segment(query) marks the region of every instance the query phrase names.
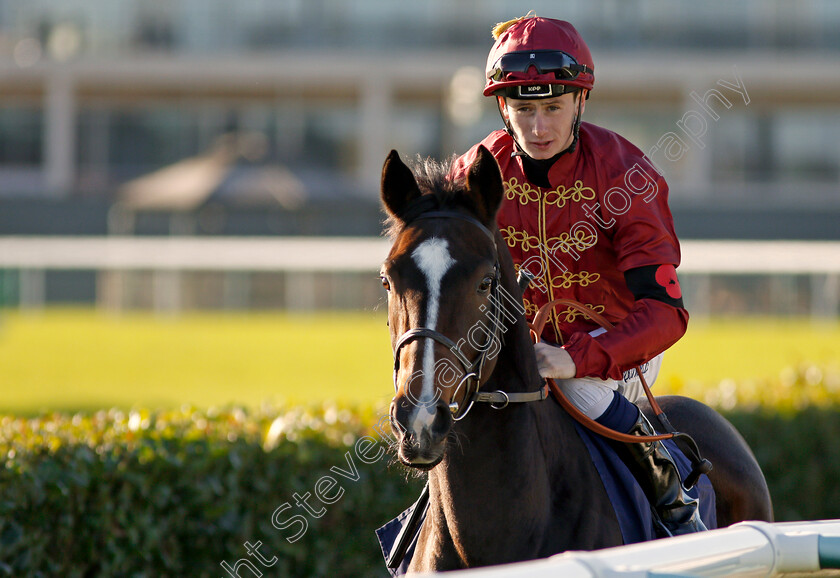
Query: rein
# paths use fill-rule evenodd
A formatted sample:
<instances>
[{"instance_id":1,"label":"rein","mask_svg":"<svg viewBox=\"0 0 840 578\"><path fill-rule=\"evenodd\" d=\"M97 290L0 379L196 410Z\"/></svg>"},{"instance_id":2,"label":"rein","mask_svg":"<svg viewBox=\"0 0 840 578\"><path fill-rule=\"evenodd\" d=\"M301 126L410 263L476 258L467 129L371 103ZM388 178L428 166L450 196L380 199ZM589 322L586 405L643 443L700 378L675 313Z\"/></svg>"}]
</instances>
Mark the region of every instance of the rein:
<instances>
[{"instance_id":1,"label":"rein","mask_svg":"<svg viewBox=\"0 0 840 578\"><path fill-rule=\"evenodd\" d=\"M556 383L553 378L546 378L552 392L559 402L577 421L591 430L613 440L628 443L637 443L658 441L675 438L675 432L671 432L654 436L636 436L615 431L602 425L585 415L571 403ZM556 299L545 304L539 309L534 321L530 326L532 339L537 344L551 312L557 306L565 306L570 307L582 313L605 329L610 330L615 326L605 318L590 308L576 301L568 299ZM642 373L641 368L637 367L636 369L646 396L658 419L664 413L652 393Z\"/></svg>"},{"instance_id":2,"label":"rein","mask_svg":"<svg viewBox=\"0 0 840 578\"><path fill-rule=\"evenodd\" d=\"M692 472L686 477L685 485L688 489L695 484L700 475L711 471L713 465L701 456L695 441L688 434L676 431L652 393L642 372L641 367L637 366L636 371L648 400L658 421L668 433L650 436L637 436L615 431L600 424L584 414L570 402L553 378L546 378L547 383L558 402L575 420L585 427L607 438L624 443L645 443L670 439L684 442L683 450L692 462ZM590 308L576 301L568 299L555 299L541 306L532 324L530 324L532 340L538 343L551 311L559 305L570 307L582 313L607 331L615 327L607 319Z\"/></svg>"}]
</instances>

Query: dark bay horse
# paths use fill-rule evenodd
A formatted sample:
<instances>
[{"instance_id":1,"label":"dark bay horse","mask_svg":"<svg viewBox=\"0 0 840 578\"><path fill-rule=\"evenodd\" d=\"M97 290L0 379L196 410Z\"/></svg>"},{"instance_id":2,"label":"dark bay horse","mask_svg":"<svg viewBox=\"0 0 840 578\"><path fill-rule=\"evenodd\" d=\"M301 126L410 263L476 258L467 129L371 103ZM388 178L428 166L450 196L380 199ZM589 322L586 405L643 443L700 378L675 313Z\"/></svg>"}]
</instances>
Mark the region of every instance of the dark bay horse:
<instances>
[{"instance_id":1,"label":"dark bay horse","mask_svg":"<svg viewBox=\"0 0 840 578\"><path fill-rule=\"evenodd\" d=\"M389 326L395 355L395 395L390 410L401 463L429 472L429 505L409 571L436 571L490 565L544 557L567 550L590 550L623 544L614 509L573 421L553 398L546 399L527 325L520 311L505 304L521 297L510 255L494 221L503 197L502 177L494 157L482 148L464 183L448 183L445 166L429 161L412 172L392 150L382 172L382 200L389 215L389 231L394 243L380 274L388 295ZM678 430L691 434L715 469L708 475L714 487L719 527L747 519L772 521L772 508L766 483L752 452L731 424L709 407L685 397L661 397L661 404Z\"/></svg>"}]
</instances>

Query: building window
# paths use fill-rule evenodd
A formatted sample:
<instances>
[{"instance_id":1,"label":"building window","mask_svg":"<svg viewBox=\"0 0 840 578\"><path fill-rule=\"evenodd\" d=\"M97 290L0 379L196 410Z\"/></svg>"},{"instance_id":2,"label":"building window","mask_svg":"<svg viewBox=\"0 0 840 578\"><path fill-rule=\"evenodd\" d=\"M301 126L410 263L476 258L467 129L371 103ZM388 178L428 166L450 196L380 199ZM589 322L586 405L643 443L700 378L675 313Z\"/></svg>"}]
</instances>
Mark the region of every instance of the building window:
<instances>
[{"instance_id":1,"label":"building window","mask_svg":"<svg viewBox=\"0 0 840 578\"><path fill-rule=\"evenodd\" d=\"M840 150L836 145L838 132L840 132L840 114L833 111L806 111L786 111L778 116L774 138L775 150L777 154L776 161L781 179L798 182L838 182L840 178Z\"/></svg>"},{"instance_id":2,"label":"building window","mask_svg":"<svg viewBox=\"0 0 840 578\"><path fill-rule=\"evenodd\" d=\"M13 166L40 166L43 159L43 114L41 110L23 106L12 105L0 107L0 165Z\"/></svg>"}]
</instances>

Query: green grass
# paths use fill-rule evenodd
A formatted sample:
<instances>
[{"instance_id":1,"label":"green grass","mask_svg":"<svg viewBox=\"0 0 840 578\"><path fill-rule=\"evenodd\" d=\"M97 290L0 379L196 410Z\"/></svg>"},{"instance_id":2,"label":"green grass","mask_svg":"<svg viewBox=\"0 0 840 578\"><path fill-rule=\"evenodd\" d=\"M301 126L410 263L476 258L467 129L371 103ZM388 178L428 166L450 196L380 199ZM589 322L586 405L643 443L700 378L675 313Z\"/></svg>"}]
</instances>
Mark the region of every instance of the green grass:
<instances>
[{"instance_id":1,"label":"green grass","mask_svg":"<svg viewBox=\"0 0 840 578\"><path fill-rule=\"evenodd\" d=\"M775 318L722 318L707 321L691 320L685 336L667 352L661 374L667 378L677 378L710 382L728 378L738 381L746 379L777 377L789 368L803 364L830 365L840 363L840 323L833 321L813 321L809 319Z\"/></svg>"},{"instance_id":2,"label":"green grass","mask_svg":"<svg viewBox=\"0 0 840 578\"><path fill-rule=\"evenodd\" d=\"M117 316L85 310L50 310L40 313L6 313L0 322L0 412L32 413L44 410L96 409L109 406L171 408L186 404L202 407L235 403L254 407L263 402L292 404L327 399L351 402L376 403L390 398L392 365L389 338L384 316L376 313L336 313L311 315L199 313L170 318L138 313Z\"/></svg>"},{"instance_id":3,"label":"green grass","mask_svg":"<svg viewBox=\"0 0 840 578\"><path fill-rule=\"evenodd\" d=\"M295 314L267 313L197 313L168 318L145 313L110 314L88 310L52 309L41 312L4 312L0 318L0 412L31 414L43 411L70 411L117 407L175 408L185 404L200 407L239 404L254 407L264 402L294 404L330 400L361 405L384 405L392 395L390 342L383 312ZM830 374L829 387L840 369L840 324L806 320L742 318L691 322L687 335L667 354L656 392L679 391L703 399L703 393L730 379L739 384L788 379L803 367Z\"/></svg>"},{"instance_id":4,"label":"green grass","mask_svg":"<svg viewBox=\"0 0 840 578\"><path fill-rule=\"evenodd\" d=\"M689 396L721 409L729 410L759 405L781 411L799 410L808 405L840 404L840 324L835 320L822 320L782 318L733 318L690 322L687 334L666 353L655 390L656 394L677 393Z\"/></svg>"}]
</instances>

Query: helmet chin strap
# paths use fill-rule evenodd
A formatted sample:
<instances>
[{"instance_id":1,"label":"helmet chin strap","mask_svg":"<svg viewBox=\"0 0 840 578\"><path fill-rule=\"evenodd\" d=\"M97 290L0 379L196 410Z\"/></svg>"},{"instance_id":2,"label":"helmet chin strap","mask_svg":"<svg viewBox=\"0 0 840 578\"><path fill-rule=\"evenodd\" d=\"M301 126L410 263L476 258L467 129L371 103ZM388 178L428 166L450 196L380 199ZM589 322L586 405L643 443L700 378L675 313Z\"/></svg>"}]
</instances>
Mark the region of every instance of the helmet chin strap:
<instances>
[{"instance_id":1,"label":"helmet chin strap","mask_svg":"<svg viewBox=\"0 0 840 578\"><path fill-rule=\"evenodd\" d=\"M575 119L573 123L573 141L563 153L570 153L575 151L579 140L579 132L582 115L581 111L583 95L583 90L579 90L577 94L577 107Z\"/></svg>"},{"instance_id":2,"label":"helmet chin strap","mask_svg":"<svg viewBox=\"0 0 840 578\"><path fill-rule=\"evenodd\" d=\"M581 103L583 90L579 90L576 94L577 107L572 128L573 136L573 140L567 148L557 154L558 157L575 151L579 140L579 132L581 120ZM520 145L513 130L509 120L504 114L502 108L504 105L504 97L497 97L497 107L504 124L506 132L510 135L514 143L514 151L511 156L529 156Z\"/></svg>"},{"instance_id":3,"label":"helmet chin strap","mask_svg":"<svg viewBox=\"0 0 840 578\"><path fill-rule=\"evenodd\" d=\"M504 97L497 96L497 109L503 121L506 131L511 137L514 143L514 151L510 156L528 156L521 147L511 126L509 120L505 115L503 111L503 107L506 106Z\"/></svg>"}]
</instances>

